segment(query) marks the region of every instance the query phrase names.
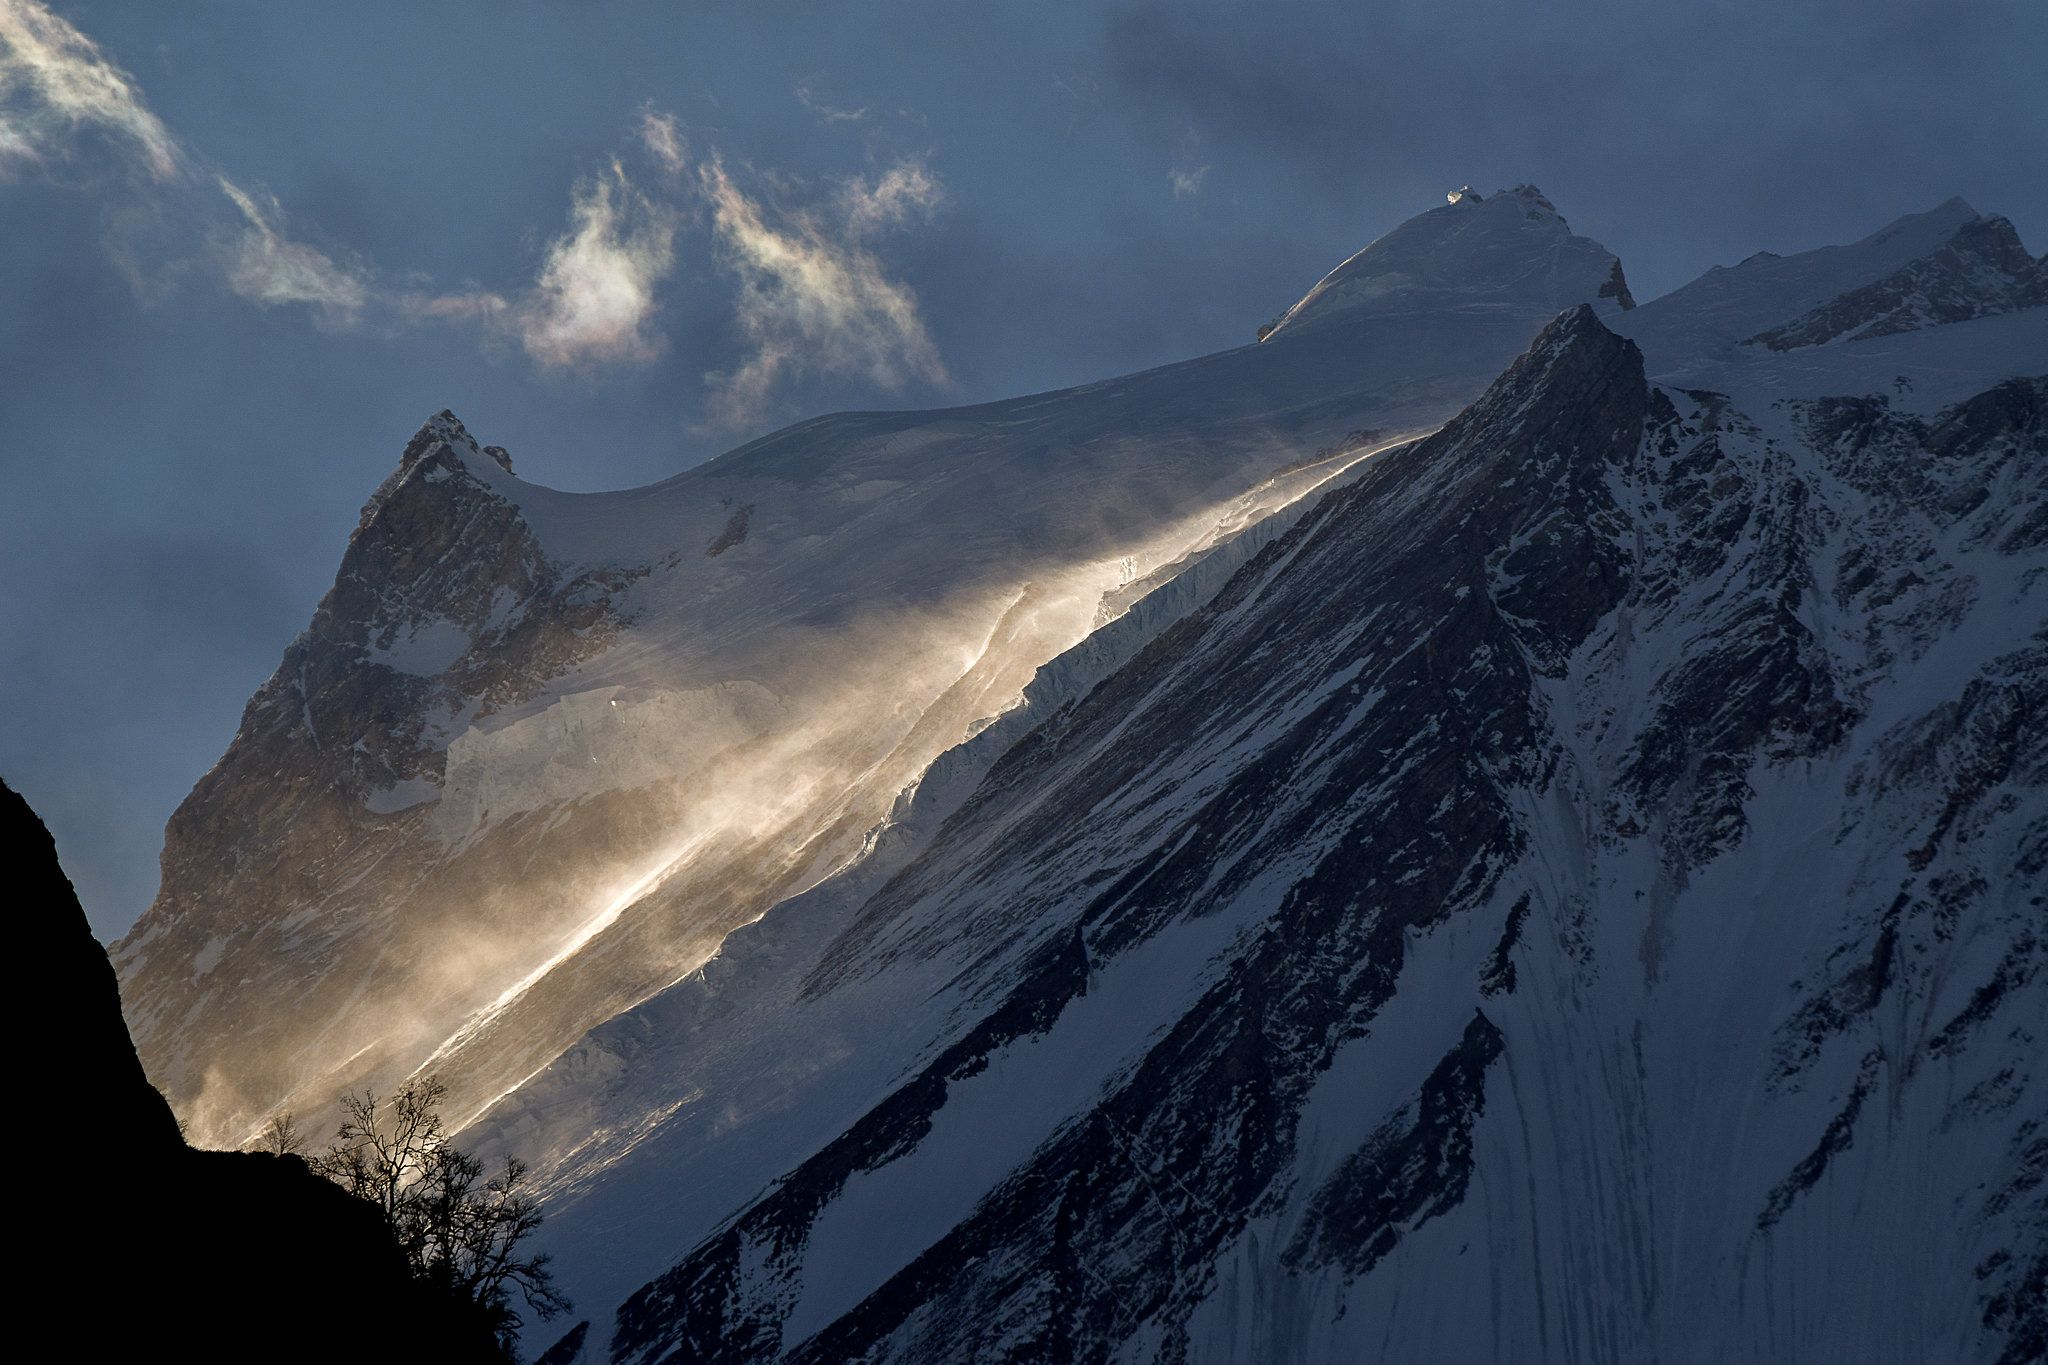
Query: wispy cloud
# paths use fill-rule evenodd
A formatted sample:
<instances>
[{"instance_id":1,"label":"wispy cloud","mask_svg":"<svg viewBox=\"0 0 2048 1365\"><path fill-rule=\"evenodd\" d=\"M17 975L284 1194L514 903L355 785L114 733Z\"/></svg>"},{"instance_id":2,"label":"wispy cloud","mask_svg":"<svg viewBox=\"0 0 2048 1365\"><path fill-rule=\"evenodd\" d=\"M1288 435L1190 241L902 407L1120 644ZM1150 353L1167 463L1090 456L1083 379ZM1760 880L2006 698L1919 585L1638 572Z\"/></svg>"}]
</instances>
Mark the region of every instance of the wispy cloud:
<instances>
[{"instance_id":1,"label":"wispy cloud","mask_svg":"<svg viewBox=\"0 0 2048 1365\"><path fill-rule=\"evenodd\" d=\"M108 245L116 264L145 298L163 292L152 276L171 280L186 272L190 259L148 269L129 229L172 224L190 253L196 236L199 262L212 268L232 292L259 305L304 304L336 323L353 321L372 296L364 274L281 232L282 213L275 201L253 195L220 174L210 177L236 211L228 220L205 188L207 177L148 105L134 79L109 61L94 41L36 0L0 0L0 170L50 169L79 157L82 134L98 133L131 183L108 213L115 226Z\"/></svg>"},{"instance_id":2,"label":"wispy cloud","mask_svg":"<svg viewBox=\"0 0 2048 1365\"><path fill-rule=\"evenodd\" d=\"M657 110L651 103L642 107L639 131L642 144L660 168L669 176L681 175L687 160L687 147L674 116Z\"/></svg>"},{"instance_id":3,"label":"wispy cloud","mask_svg":"<svg viewBox=\"0 0 2048 1365\"><path fill-rule=\"evenodd\" d=\"M871 180L857 178L843 182L836 197L843 215L848 236L856 240L929 218L945 197L939 181L921 161L903 161Z\"/></svg>"},{"instance_id":4,"label":"wispy cloud","mask_svg":"<svg viewBox=\"0 0 2048 1365\"><path fill-rule=\"evenodd\" d=\"M550 244L530 300L516 312L515 323L521 343L534 359L545 366L580 367L606 361L649 359L660 350L646 326L656 309L655 286L672 270L678 215L673 207L655 202L632 185L621 166L615 162L608 173L582 183L574 191L570 230Z\"/></svg>"},{"instance_id":5,"label":"wispy cloud","mask_svg":"<svg viewBox=\"0 0 2048 1365\"><path fill-rule=\"evenodd\" d=\"M0 172L12 163L53 161L69 154L72 141L81 131L95 130L110 136L153 180L166 181L179 175L184 158L176 140L144 102L134 80L107 60L92 40L36 0L0 0Z\"/></svg>"},{"instance_id":6,"label":"wispy cloud","mask_svg":"<svg viewBox=\"0 0 2048 1365\"><path fill-rule=\"evenodd\" d=\"M1208 164L1187 168L1173 168L1168 171L1168 178L1175 198L1181 200L1199 195L1210 169Z\"/></svg>"},{"instance_id":7,"label":"wispy cloud","mask_svg":"<svg viewBox=\"0 0 2048 1365\"><path fill-rule=\"evenodd\" d=\"M371 298L371 288L360 272L343 267L318 249L284 238L274 225L281 212L273 199L264 205L225 177L217 177L219 187L241 214L244 223L220 248L224 279L234 294L267 307L291 303L311 305L332 317L351 321Z\"/></svg>"},{"instance_id":8,"label":"wispy cloud","mask_svg":"<svg viewBox=\"0 0 2048 1365\"><path fill-rule=\"evenodd\" d=\"M831 105L818 98L809 86L801 84L795 87L794 93L801 104L825 122L859 122L867 120L871 115L867 107L850 108Z\"/></svg>"},{"instance_id":9,"label":"wispy cloud","mask_svg":"<svg viewBox=\"0 0 2048 1365\"><path fill-rule=\"evenodd\" d=\"M737 318L751 353L735 368L710 374L713 419L728 426L755 420L779 381L808 371L858 375L892 391L914 378L945 383L946 370L919 314L916 297L907 286L889 277L867 243L877 234L929 215L942 197L937 180L920 163L906 162L874 179L847 181L822 207L781 211L745 192L716 155L699 169L699 178L726 261L740 277Z\"/></svg>"},{"instance_id":10,"label":"wispy cloud","mask_svg":"<svg viewBox=\"0 0 2048 1365\"><path fill-rule=\"evenodd\" d=\"M181 245L161 242L148 253L118 227L109 243L116 264L145 297L155 297L197 263L233 293L262 307L304 305L329 325L401 326L430 320L471 324L516 341L541 366L587 368L603 362L645 360L660 350L650 330L656 284L672 269L678 211L639 192L619 165L573 187L569 229L548 246L533 284L514 300L486 290L455 293L387 286L367 265L346 261L288 235L279 203L195 162L148 106L135 80L110 62L92 40L36 0L0 0L0 172L53 169L82 151L81 133L105 137L130 183L110 221L170 229ZM638 129L647 153L671 180L685 169L686 148L674 119L647 106ZM143 262L155 250L168 250L173 259L149 267Z\"/></svg>"},{"instance_id":11,"label":"wispy cloud","mask_svg":"<svg viewBox=\"0 0 2048 1365\"><path fill-rule=\"evenodd\" d=\"M437 293L415 289L398 292L391 297L392 308L405 322L432 321L486 324L494 328L503 327L505 318L512 313L514 305L500 294L484 291Z\"/></svg>"},{"instance_id":12,"label":"wispy cloud","mask_svg":"<svg viewBox=\"0 0 2048 1365\"><path fill-rule=\"evenodd\" d=\"M915 379L943 384L948 376L909 286L889 274L875 250L879 238L931 217L943 197L939 181L920 160L906 159L876 174L826 184L762 175L771 190L750 192L717 153L695 156L674 115L644 104L633 127L646 188L618 161L572 186L567 228L547 244L531 282L517 288L444 290L425 280L396 280L363 261L293 238L283 206L273 196L244 187L188 151L149 107L135 79L109 61L95 42L38 0L0 0L0 175L56 171L90 153L121 169L119 198L109 209L111 255L144 297L160 297L196 267L259 307L304 306L324 325L399 328L437 322L474 328L487 344L515 346L543 369L586 371L607 365L647 363L665 348L658 326L661 288L676 269L678 236L688 222L708 223L720 263L736 277L735 317L746 348L731 364L706 373L713 426L754 421L786 380L812 373L859 377L892 391ZM868 110L834 107L798 87L804 105L831 123L865 121Z\"/></svg>"}]
</instances>

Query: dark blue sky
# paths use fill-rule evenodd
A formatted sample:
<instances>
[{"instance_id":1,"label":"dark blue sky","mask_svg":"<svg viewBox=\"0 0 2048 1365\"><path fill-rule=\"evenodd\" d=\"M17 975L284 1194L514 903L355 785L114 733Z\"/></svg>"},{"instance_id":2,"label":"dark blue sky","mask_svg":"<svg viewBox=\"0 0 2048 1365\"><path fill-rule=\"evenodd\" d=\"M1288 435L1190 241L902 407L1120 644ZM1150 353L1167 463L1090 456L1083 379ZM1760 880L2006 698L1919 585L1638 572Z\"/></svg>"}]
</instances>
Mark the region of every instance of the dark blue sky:
<instances>
[{"instance_id":1,"label":"dark blue sky","mask_svg":"<svg viewBox=\"0 0 2048 1365\"><path fill-rule=\"evenodd\" d=\"M230 738L241 707L325 590L360 505L426 415L448 406L538 482L582 490L655 480L784 422L833 407L932 406L1070 384L1240 343L1341 258L1458 185L1539 184L1578 229L1620 252L1640 299L1759 249L1790 251L1853 237L1954 194L2013 218L2037 252L2048 228L2048 98L2039 93L2048 11L2038 0L1516 4L1471 0L1354 4L601 3L597 0L447 0L320 7L228 0L180 4L0 2L0 769L45 812L99 931L121 932L152 896L163 819Z\"/></svg>"}]
</instances>

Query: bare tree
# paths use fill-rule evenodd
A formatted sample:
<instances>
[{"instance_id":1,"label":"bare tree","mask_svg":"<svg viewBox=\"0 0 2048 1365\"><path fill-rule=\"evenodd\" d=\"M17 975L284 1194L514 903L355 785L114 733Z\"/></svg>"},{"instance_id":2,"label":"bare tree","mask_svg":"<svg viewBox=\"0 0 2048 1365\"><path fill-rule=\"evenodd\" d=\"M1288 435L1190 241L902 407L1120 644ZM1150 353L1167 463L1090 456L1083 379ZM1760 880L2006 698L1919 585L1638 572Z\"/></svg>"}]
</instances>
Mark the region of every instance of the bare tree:
<instances>
[{"instance_id":1,"label":"bare tree","mask_svg":"<svg viewBox=\"0 0 2048 1365\"><path fill-rule=\"evenodd\" d=\"M554 1288L547 1258L525 1246L543 1218L536 1204L522 1191L527 1168L509 1157L501 1173L486 1180L482 1162L452 1145L445 1136L439 1111L447 1087L432 1077L412 1079L381 1104L370 1091L343 1097L344 1118L333 1147L312 1159L314 1169L378 1208L396 1237L414 1277L428 1287L484 1316L509 1358L524 1322L513 1297L544 1321L570 1306Z\"/></svg>"},{"instance_id":2,"label":"bare tree","mask_svg":"<svg viewBox=\"0 0 2048 1365\"><path fill-rule=\"evenodd\" d=\"M296 1127L291 1111L284 1111L271 1117L258 1141L259 1150L275 1155L297 1155L303 1151L304 1137Z\"/></svg>"}]
</instances>

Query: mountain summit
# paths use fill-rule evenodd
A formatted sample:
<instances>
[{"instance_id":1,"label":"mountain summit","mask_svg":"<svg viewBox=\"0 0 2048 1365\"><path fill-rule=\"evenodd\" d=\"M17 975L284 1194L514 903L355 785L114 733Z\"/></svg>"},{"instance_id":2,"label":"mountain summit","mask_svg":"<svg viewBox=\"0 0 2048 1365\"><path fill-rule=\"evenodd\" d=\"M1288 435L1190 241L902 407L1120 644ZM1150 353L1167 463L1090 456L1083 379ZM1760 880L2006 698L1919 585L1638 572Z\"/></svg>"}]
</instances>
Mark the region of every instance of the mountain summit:
<instances>
[{"instance_id":1,"label":"mountain summit","mask_svg":"<svg viewBox=\"0 0 2048 1365\"><path fill-rule=\"evenodd\" d=\"M1401 314L1534 307L1552 314L1583 300L1622 310L1634 307L1618 258L1594 241L1575 235L1553 205L1535 186L1525 184L1484 197L1467 189L1452 193L1448 204L1415 217L1380 238L1329 273L1262 335L1260 340L1338 317L1387 317Z\"/></svg>"}]
</instances>

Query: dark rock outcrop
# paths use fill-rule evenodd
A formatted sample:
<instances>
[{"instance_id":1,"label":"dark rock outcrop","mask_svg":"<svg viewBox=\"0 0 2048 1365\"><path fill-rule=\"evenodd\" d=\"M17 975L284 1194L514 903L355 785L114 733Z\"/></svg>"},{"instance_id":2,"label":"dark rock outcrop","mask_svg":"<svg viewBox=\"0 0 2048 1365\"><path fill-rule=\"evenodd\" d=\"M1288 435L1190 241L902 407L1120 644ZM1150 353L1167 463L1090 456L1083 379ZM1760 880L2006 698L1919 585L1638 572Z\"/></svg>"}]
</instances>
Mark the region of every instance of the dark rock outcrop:
<instances>
[{"instance_id":1,"label":"dark rock outcrop","mask_svg":"<svg viewBox=\"0 0 2048 1365\"><path fill-rule=\"evenodd\" d=\"M1617 259L1614 263L1610 278L1598 291L1598 298L1613 298L1624 311L1632 310L1636 304L1623 273L1621 262Z\"/></svg>"},{"instance_id":2,"label":"dark rock outcrop","mask_svg":"<svg viewBox=\"0 0 2048 1365\"><path fill-rule=\"evenodd\" d=\"M1388 1119L1318 1192L1306 1226L1287 1255L1289 1263L1334 1262L1359 1275L1370 1271L1406 1233L1465 1198L1473 1166L1471 1149L1473 1121L1483 1111L1485 1074L1504 1049L1501 1034L1483 1014L1477 1011L1460 1040L1431 1073L1412 1104Z\"/></svg>"}]
</instances>

